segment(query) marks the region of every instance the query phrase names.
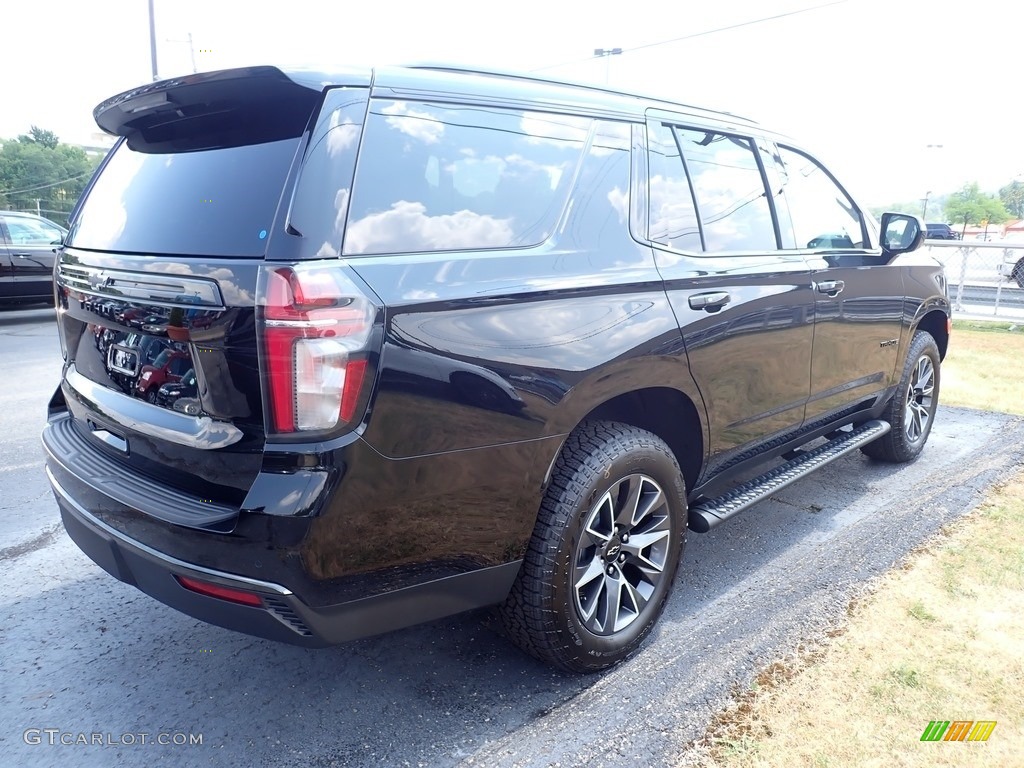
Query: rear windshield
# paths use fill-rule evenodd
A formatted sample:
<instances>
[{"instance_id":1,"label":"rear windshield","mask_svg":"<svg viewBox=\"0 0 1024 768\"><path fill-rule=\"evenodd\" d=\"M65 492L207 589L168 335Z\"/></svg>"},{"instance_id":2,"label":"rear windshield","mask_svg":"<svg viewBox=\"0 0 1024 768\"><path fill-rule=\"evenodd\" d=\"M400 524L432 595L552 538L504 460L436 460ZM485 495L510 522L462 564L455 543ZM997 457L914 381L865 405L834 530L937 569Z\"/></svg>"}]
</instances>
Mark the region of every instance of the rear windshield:
<instances>
[{"instance_id":1,"label":"rear windshield","mask_svg":"<svg viewBox=\"0 0 1024 768\"><path fill-rule=\"evenodd\" d=\"M259 144L192 152L157 154L136 152L122 142L116 149L84 201L67 243L78 248L120 252L195 256L253 257L264 255L267 238L299 140L295 138Z\"/></svg>"}]
</instances>

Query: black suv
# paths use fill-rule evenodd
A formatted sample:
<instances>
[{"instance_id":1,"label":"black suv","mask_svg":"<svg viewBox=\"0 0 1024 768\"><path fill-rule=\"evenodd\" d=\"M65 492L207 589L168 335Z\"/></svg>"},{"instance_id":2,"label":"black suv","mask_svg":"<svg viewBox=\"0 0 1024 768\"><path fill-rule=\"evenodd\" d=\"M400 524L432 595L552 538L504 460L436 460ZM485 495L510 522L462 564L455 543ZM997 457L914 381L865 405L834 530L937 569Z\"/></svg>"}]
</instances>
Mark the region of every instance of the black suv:
<instances>
[{"instance_id":1,"label":"black suv","mask_svg":"<svg viewBox=\"0 0 1024 768\"><path fill-rule=\"evenodd\" d=\"M95 108L98 126L121 137L81 199L56 271L64 369L44 433L48 473L69 535L102 568L180 611L227 628L308 646L332 644L484 606L496 606L511 639L539 658L571 671L599 670L624 658L647 637L669 595L688 529L702 533L818 467L856 448L882 461L910 461L921 452L933 423L950 327L946 285L938 263L915 252L925 233L916 217L886 213L879 228L823 165L799 146L745 119L638 96L501 74L418 67L293 74L263 67L185 76L119 94ZM186 354L190 383L146 401L138 382L154 344Z\"/></svg>"},{"instance_id":2,"label":"black suv","mask_svg":"<svg viewBox=\"0 0 1024 768\"><path fill-rule=\"evenodd\" d=\"M950 225L942 223L926 223L926 238L931 239L959 240L960 236Z\"/></svg>"}]
</instances>

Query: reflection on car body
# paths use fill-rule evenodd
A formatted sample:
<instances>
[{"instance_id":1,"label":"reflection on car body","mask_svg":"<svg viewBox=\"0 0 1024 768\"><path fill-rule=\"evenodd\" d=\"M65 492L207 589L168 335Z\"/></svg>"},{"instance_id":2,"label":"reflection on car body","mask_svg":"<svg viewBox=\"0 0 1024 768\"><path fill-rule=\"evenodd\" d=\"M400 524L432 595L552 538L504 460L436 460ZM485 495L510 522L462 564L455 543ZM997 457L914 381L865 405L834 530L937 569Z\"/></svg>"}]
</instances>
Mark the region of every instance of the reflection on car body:
<instances>
[{"instance_id":1,"label":"reflection on car body","mask_svg":"<svg viewBox=\"0 0 1024 768\"><path fill-rule=\"evenodd\" d=\"M156 404L171 407L176 410L194 415L200 412L199 402L197 398L197 380L195 370L191 368L176 382L170 382L160 385L156 395Z\"/></svg>"}]
</instances>

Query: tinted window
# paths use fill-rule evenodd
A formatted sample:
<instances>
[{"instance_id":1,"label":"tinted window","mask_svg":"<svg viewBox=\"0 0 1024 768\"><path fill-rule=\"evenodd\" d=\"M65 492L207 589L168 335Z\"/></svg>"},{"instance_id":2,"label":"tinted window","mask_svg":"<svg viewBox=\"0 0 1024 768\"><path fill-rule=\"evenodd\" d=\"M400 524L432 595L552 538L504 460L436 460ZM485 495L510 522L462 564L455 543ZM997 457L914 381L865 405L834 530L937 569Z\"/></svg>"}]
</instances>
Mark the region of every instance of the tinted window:
<instances>
[{"instance_id":1,"label":"tinted window","mask_svg":"<svg viewBox=\"0 0 1024 768\"><path fill-rule=\"evenodd\" d=\"M302 235L299 258L325 258L338 256L341 248L359 140L366 109L366 88L339 89L329 91L309 145L297 185L289 219L292 230Z\"/></svg>"},{"instance_id":2,"label":"tinted window","mask_svg":"<svg viewBox=\"0 0 1024 768\"><path fill-rule=\"evenodd\" d=\"M703 229L705 246L708 251L735 250L765 251L777 249L774 226L761 172L750 140L708 130L675 128L691 180Z\"/></svg>"},{"instance_id":3,"label":"tinted window","mask_svg":"<svg viewBox=\"0 0 1024 768\"><path fill-rule=\"evenodd\" d=\"M85 201L68 241L80 248L138 253L225 256L259 256L265 252L267 239L299 139L289 139L269 143L185 153L152 154L136 152L123 143L116 148Z\"/></svg>"},{"instance_id":4,"label":"tinted window","mask_svg":"<svg viewBox=\"0 0 1024 768\"><path fill-rule=\"evenodd\" d=\"M676 140L671 129L664 125L657 125L650 128L648 136L650 214L649 219L649 238L659 244L683 250L701 251L702 247L692 193Z\"/></svg>"},{"instance_id":5,"label":"tinted window","mask_svg":"<svg viewBox=\"0 0 1024 768\"><path fill-rule=\"evenodd\" d=\"M586 248L613 244L618 240L629 240L629 186L631 133L629 124L601 120L596 126L593 139L585 155L570 201L572 213L565 235L569 246Z\"/></svg>"},{"instance_id":6,"label":"tinted window","mask_svg":"<svg viewBox=\"0 0 1024 768\"><path fill-rule=\"evenodd\" d=\"M780 148L785 201L787 202L797 248L821 249L864 248L864 235L860 213L846 194L816 162L803 154L784 148Z\"/></svg>"},{"instance_id":7,"label":"tinted window","mask_svg":"<svg viewBox=\"0 0 1024 768\"><path fill-rule=\"evenodd\" d=\"M414 102L373 100L370 105L345 236L345 253L359 254L511 247L539 244L551 235L562 211L585 144L591 119L481 107L452 107Z\"/></svg>"},{"instance_id":8,"label":"tinted window","mask_svg":"<svg viewBox=\"0 0 1024 768\"><path fill-rule=\"evenodd\" d=\"M16 245L49 245L61 240L63 233L56 227L35 219L9 216L4 219L10 234L11 242Z\"/></svg>"}]
</instances>

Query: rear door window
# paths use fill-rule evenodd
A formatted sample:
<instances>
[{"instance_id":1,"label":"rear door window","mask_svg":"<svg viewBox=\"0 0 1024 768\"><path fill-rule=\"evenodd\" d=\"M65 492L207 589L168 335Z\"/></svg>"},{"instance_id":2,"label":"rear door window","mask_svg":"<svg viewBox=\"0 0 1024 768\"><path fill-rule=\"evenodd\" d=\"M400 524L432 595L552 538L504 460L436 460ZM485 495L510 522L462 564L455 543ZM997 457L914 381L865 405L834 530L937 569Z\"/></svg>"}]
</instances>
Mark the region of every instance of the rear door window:
<instances>
[{"instance_id":1,"label":"rear door window","mask_svg":"<svg viewBox=\"0 0 1024 768\"><path fill-rule=\"evenodd\" d=\"M696 251L702 251L701 237L692 192L675 136L670 126L663 124L651 124L648 133L649 185L649 239L655 243L674 249Z\"/></svg>"},{"instance_id":2,"label":"rear door window","mask_svg":"<svg viewBox=\"0 0 1024 768\"><path fill-rule=\"evenodd\" d=\"M692 185L702 226L706 251L762 251L778 249L772 214L764 181L751 139L706 129L676 127L675 132Z\"/></svg>"},{"instance_id":3,"label":"rear door window","mask_svg":"<svg viewBox=\"0 0 1024 768\"><path fill-rule=\"evenodd\" d=\"M345 234L345 254L371 254L518 247L540 244L554 232L574 180L593 120L589 118L479 106L452 106L408 101L371 100Z\"/></svg>"},{"instance_id":4,"label":"rear door window","mask_svg":"<svg viewBox=\"0 0 1024 768\"><path fill-rule=\"evenodd\" d=\"M10 233L11 241L13 245L52 245L60 242L63 234L58 228L51 226L44 222L32 219L11 216L6 218L5 222Z\"/></svg>"}]
</instances>

